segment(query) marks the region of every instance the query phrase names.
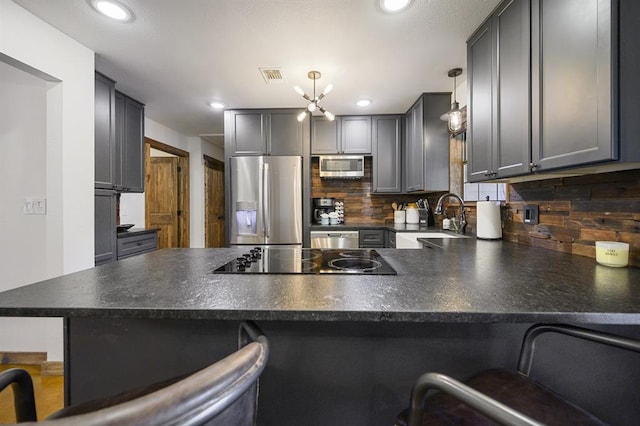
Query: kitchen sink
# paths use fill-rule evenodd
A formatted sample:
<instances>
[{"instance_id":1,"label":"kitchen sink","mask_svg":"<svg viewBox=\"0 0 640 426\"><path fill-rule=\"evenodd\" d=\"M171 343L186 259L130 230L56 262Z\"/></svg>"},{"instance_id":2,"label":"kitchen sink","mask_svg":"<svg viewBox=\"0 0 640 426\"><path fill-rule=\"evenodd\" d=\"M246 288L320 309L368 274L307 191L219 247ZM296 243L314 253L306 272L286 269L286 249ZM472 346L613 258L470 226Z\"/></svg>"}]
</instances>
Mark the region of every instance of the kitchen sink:
<instances>
[{"instance_id":1,"label":"kitchen sink","mask_svg":"<svg viewBox=\"0 0 640 426\"><path fill-rule=\"evenodd\" d=\"M419 237L417 238L439 238L437 239L444 238L467 238L469 237L465 235L446 233L432 232L434 233L419 233Z\"/></svg>"},{"instance_id":2,"label":"kitchen sink","mask_svg":"<svg viewBox=\"0 0 640 426\"><path fill-rule=\"evenodd\" d=\"M431 239L454 238L469 238L469 236L452 233L444 232L396 232L396 248L401 249L422 249L422 244L417 241L420 238Z\"/></svg>"}]
</instances>

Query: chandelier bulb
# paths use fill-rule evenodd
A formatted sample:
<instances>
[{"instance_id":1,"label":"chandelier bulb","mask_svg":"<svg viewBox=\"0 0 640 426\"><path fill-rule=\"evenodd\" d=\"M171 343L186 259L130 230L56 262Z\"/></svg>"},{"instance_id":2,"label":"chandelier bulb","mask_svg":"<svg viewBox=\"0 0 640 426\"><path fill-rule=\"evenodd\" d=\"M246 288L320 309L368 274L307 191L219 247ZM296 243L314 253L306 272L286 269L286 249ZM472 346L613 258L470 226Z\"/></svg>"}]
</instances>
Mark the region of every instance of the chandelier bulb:
<instances>
[{"instance_id":1,"label":"chandelier bulb","mask_svg":"<svg viewBox=\"0 0 640 426\"><path fill-rule=\"evenodd\" d=\"M307 110L303 111L297 115L297 121L300 122L304 121L307 115Z\"/></svg>"},{"instance_id":2,"label":"chandelier bulb","mask_svg":"<svg viewBox=\"0 0 640 426\"><path fill-rule=\"evenodd\" d=\"M294 88L295 92L302 96L306 95L305 94L303 90L298 86L294 86Z\"/></svg>"},{"instance_id":3,"label":"chandelier bulb","mask_svg":"<svg viewBox=\"0 0 640 426\"><path fill-rule=\"evenodd\" d=\"M313 102L310 102L307 108L309 112L314 112L316 109L317 108L316 101L311 101Z\"/></svg>"},{"instance_id":4,"label":"chandelier bulb","mask_svg":"<svg viewBox=\"0 0 640 426\"><path fill-rule=\"evenodd\" d=\"M325 111L324 114L326 118L330 121L333 121L335 119L335 115L328 111Z\"/></svg>"},{"instance_id":5,"label":"chandelier bulb","mask_svg":"<svg viewBox=\"0 0 640 426\"><path fill-rule=\"evenodd\" d=\"M333 84L328 84L325 88L322 94L325 95L332 91L333 87Z\"/></svg>"}]
</instances>

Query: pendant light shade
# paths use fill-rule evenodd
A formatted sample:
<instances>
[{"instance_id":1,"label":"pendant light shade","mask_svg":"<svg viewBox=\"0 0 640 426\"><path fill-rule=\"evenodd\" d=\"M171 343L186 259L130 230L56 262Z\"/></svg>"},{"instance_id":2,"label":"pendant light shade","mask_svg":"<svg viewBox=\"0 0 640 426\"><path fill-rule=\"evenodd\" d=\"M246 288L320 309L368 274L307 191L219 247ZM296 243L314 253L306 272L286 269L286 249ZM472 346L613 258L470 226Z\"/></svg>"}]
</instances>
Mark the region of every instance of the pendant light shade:
<instances>
[{"instance_id":1,"label":"pendant light shade","mask_svg":"<svg viewBox=\"0 0 640 426\"><path fill-rule=\"evenodd\" d=\"M448 121L448 128L450 132L455 134L461 130L463 125L463 116L462 112L459 107L459 104L456 99L456 77L462 74L462 68L455 68L448 71L448 76L454 78L453 97L453 101L451 105L451 109L440 117L443 121Z\"/></svg>"}]
</instances>

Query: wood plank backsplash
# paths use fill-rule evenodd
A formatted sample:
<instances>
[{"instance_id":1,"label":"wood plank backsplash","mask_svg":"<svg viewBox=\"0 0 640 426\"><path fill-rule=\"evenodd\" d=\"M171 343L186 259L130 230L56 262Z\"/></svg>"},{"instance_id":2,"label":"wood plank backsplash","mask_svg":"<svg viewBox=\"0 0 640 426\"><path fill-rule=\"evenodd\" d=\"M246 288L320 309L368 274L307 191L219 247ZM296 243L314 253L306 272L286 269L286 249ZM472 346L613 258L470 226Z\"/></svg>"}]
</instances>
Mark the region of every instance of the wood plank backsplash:
<instances>
[{"instance_id":1,"label":"wood plank backsplash","mask_svg":"<svg viewBox=\"0 0 640 426\"><path fill-rule=\"evenodd\" d=\"M626 242L630 244L630 265L640 266L640 170L623 171L511 184L509 188L509 200L503 210L503 239L522 244L595 258L595 241L601 240ZM539 208L539 225L528 225L523 223L523 207L528 204L537 204Z\"/></svg>"},{"instance_id":2,"label":"wood plank backsplash","mask_svg":"<svg viewBox=\"0 0 640 426\"><path fill-rule=\"evenodd\" d=\"M640 169L517 183L508 185L508 200L502 208L503 239L521 244L595 258L595 241L601 240L626 242L630 244L630 265L640 267ZM328 180L319 178L318 159L312 158L312 197L332 197L345 202L345 224L356 223L382 224L393 222L392 202L414 202L419 198L426 197L433 209L441 193L417 194L372 194L371 157L365 157L365 177L360 180ZM523 223L523 207L528 204L537 204L539 208L539 225L528 225ZM465 208L468 221L467 234L476 235L476 203L469 203ZM441 217L436 216L436 226L440 227ZM457 212L452 205L449 216Z\"/></svg>"},{"instance_id":3,"label":"wood plank backsplash","mask_svg":"<svg viewBox=\"0 0 640 426\"><path fill-rule=\"evenodd\" d=\"M326 197L344 201L345 224L384 224L393 222L393 211L390 203L414 202L421 198L427 198L431 207L435 209L435 204L442 193L416 194L372 194L372 157L365 157L365 176L361 179L319 179L319 161L317 157L312 157L311 172L312 198Z\"/></svg>"}]
</instances>

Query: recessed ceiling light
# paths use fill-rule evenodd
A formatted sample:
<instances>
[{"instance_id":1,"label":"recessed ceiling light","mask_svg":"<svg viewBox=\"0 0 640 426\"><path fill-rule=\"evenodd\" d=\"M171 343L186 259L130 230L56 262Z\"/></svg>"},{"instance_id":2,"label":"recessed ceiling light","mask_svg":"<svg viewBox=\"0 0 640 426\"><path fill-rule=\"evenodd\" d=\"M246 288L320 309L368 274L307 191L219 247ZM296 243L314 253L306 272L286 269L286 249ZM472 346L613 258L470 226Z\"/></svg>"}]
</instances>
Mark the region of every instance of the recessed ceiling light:
<instances>
[{"instance_id":1,"label":"recessed ceiling light","mask_svg":"<svg viewBox=\"0 0 640 426\"><path fill-rule=\"evenodd\" d=\"M382 9L386 12L395 13L405 9L408 7L412 0L380 0L380 5Z\"/></svg>"},{"instance_id":2,"label":"recessed ceiling light","mask_svg":"<svg viewBox=\"0 0 640 426\"><path fill-rule=\"evenodd\" d=\"M212 103L211 101L209 105L213 108L218 109L223 109L225 106L225 104L221 102L213 101Z\"/></svg>"},{"instance_id":3,"label":"recessed ceiling light","mask_svg":"<svg viewBox=\"0 0 640 426\"><path fill-rule=\"evenodd\" d=\"M132 14L127 7L115 1L109 0L92 0L92 4L95 9L103 15L115 20L122 22L126 22L132 20Z\"/></svg>"},{"instance_id":4,"label":"recessed ceiling light","mask_svg":"<svg viewBox=\"0 0 640 426\"><path fill-rule=\"evenodd\" d=\"M356 101L356 105L360 106L361 107L365 107L371 104L372 101L369 99L361 99Z\"/></svg>"}]
</instances>

